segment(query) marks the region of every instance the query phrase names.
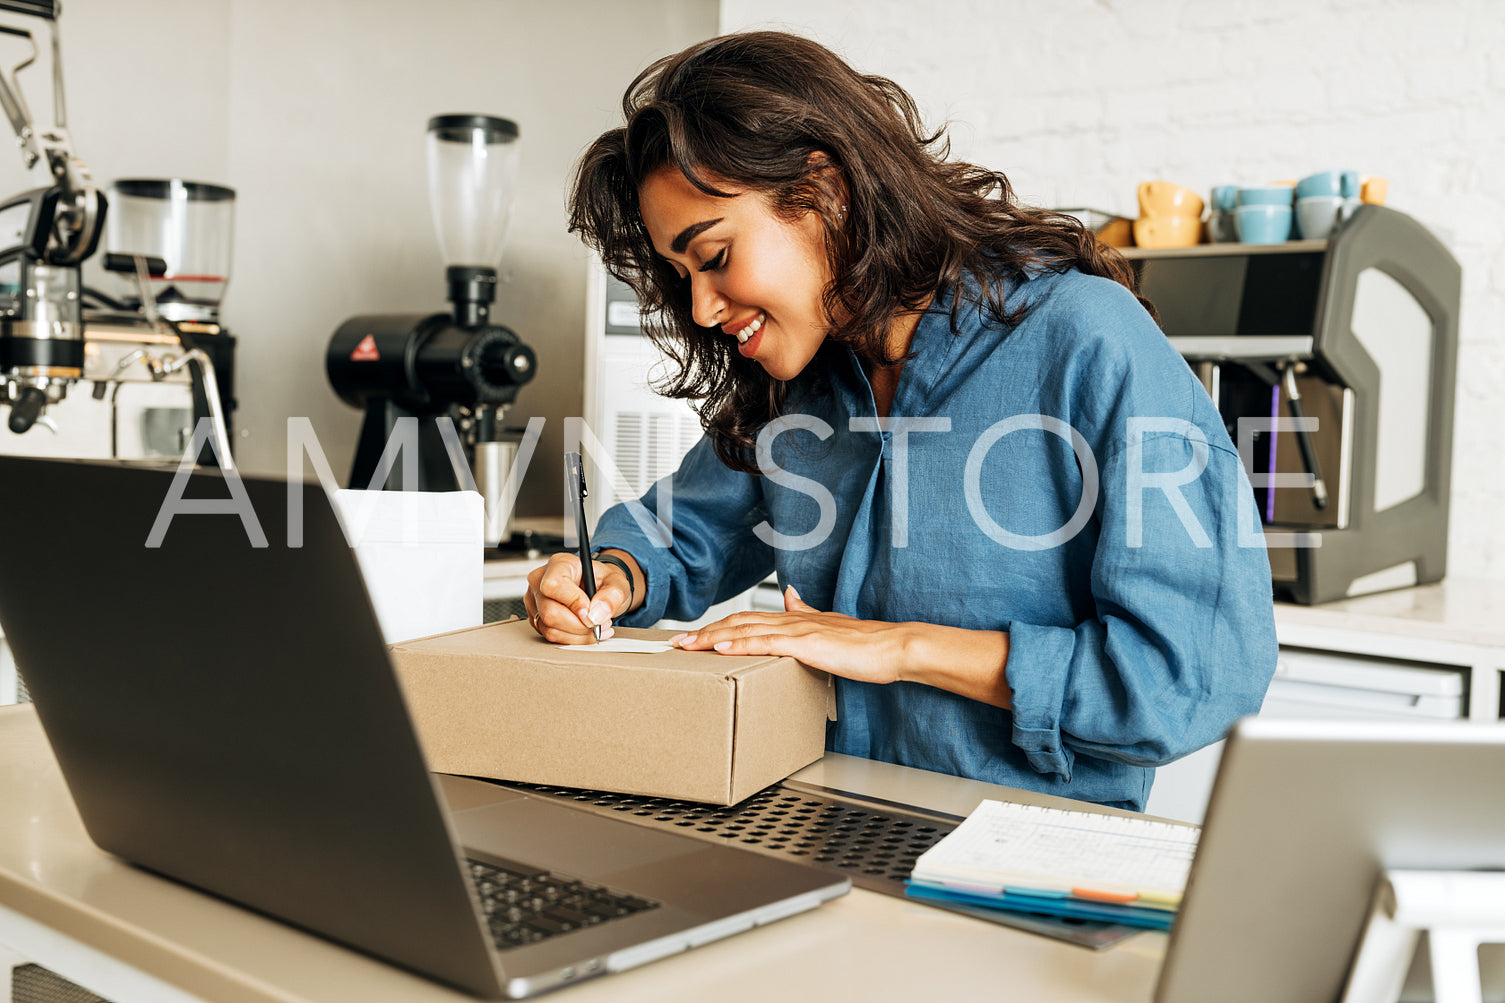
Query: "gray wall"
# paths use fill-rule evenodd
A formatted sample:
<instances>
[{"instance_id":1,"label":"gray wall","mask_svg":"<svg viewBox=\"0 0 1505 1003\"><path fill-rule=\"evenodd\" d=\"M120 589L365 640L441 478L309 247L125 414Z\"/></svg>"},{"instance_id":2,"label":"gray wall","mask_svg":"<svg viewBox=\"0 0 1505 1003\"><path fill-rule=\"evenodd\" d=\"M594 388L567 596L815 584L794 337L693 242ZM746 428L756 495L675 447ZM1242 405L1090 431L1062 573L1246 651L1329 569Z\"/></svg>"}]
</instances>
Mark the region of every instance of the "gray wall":
<instances>
[{"instance_id":1,"label":"gray wall","mask_svg":"<svg viewBox=\"0 0 1505 1003\"><path fill-rule=\"evenodd\" d=\"M715 0L423 0L67 0L62 26L70 126L78 149L99 184L124 176L177 176L232 185L238 192L234 266L222 317L239 339L237 458L248 472L283 471L287 417L310 417L337 475L346 476L360 415L333 396L323 372L327 338L342 320L358 313L444 310L444 272L428 208L424 137L428 116L455 111L494 113L519 122L523 142L520 186L494 318L516 330L540 355L539 377L523 390L510 421L546 416L547 430L526 482L518 510L525 515L560 512L562 418L581 413L586 252L565 229L564 190L576 157L594 137L618 121L623 87L649 61L715 32ZM44 118L51 108L45 59L21 75L34 114ZM28 179L17 157L0 156L0 194L45 183L40 168Z\"/></svg>"}]
</instances>

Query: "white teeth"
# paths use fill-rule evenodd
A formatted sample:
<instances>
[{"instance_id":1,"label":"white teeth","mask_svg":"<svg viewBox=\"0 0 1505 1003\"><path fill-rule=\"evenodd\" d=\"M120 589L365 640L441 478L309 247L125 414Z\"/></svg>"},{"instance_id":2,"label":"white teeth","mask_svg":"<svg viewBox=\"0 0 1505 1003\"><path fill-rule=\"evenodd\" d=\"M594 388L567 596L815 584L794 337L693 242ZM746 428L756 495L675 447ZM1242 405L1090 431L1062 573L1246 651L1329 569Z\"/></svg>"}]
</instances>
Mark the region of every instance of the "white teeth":
<instances>
[{"instance_id":1,"label":"white teeth","mask_svg":"<svg viewBox=\"0 0 1505 1003\"><path fill-rule=\"evenodd\" d=\"M761 327L766 317L766 313L760 313L756 318L740 331L735 336L739 344L745 344Z\"/></svg>"}]
</instances>

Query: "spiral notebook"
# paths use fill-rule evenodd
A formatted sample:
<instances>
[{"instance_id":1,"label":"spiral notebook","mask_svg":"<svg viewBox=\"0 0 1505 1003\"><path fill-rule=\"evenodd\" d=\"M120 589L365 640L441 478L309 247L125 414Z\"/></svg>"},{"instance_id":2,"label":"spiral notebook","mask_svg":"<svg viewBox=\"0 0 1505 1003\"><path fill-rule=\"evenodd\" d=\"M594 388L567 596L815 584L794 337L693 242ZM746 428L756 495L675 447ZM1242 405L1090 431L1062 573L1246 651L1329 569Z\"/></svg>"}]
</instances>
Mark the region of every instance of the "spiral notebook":
<instances>
[{"instance_id":1,"label":"spiral notebook","mask_svg":"<svg viewBox=\"0 0 1505 1003\"><path fill-rule=\"evenodd\" d=\"M1170 926L1183 893L1200 830L1196 827L1118 816L985 800L961 825L917 860L907 891L916 898L937 898L1018 911L1081 917L1163 929Z\"/></svg>"}]
</instances>

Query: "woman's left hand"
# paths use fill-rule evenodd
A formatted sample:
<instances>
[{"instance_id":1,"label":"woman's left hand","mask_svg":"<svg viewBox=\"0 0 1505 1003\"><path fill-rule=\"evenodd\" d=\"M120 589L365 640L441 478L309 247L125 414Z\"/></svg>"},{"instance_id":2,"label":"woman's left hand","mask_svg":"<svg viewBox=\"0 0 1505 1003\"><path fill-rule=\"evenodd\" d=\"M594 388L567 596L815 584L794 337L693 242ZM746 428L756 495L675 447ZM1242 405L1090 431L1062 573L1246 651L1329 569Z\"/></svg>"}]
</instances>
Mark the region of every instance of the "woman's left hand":
<instances>
[{"instance_id":1,"label":"woman's left hand","mask_svg":"<svg viewBox=\"0 0 1505 1003\"><path fill-rule=\"evenodd\" d=\"M901 680L906 647L915 625L862 620L836 613L818 611L804 602L791 585L784 593L785 613L757 611L738 613L671 640L685 650L714 650L725 654L790 656L811 667L862 682L887 683Z\"/></svg>"}]
</instances>

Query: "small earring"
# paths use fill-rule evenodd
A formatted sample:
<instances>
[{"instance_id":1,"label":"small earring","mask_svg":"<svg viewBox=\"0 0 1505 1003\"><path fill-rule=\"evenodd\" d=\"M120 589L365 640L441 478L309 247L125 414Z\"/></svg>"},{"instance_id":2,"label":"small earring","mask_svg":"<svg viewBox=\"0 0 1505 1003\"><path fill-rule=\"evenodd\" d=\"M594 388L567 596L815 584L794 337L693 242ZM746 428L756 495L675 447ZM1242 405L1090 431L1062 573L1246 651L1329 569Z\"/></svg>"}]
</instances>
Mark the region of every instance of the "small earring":
<instances>
[{"instance_id":1,"label":"small earring","mask_svg":"<svg viewBox=\"0 0 1505 1003\"><path fill-rule=\"evenodd\" d=\"M838 222L844 221L848 207L845 205L840 205L836 213L836 218Z\"/></svg>"}]
</instances>

